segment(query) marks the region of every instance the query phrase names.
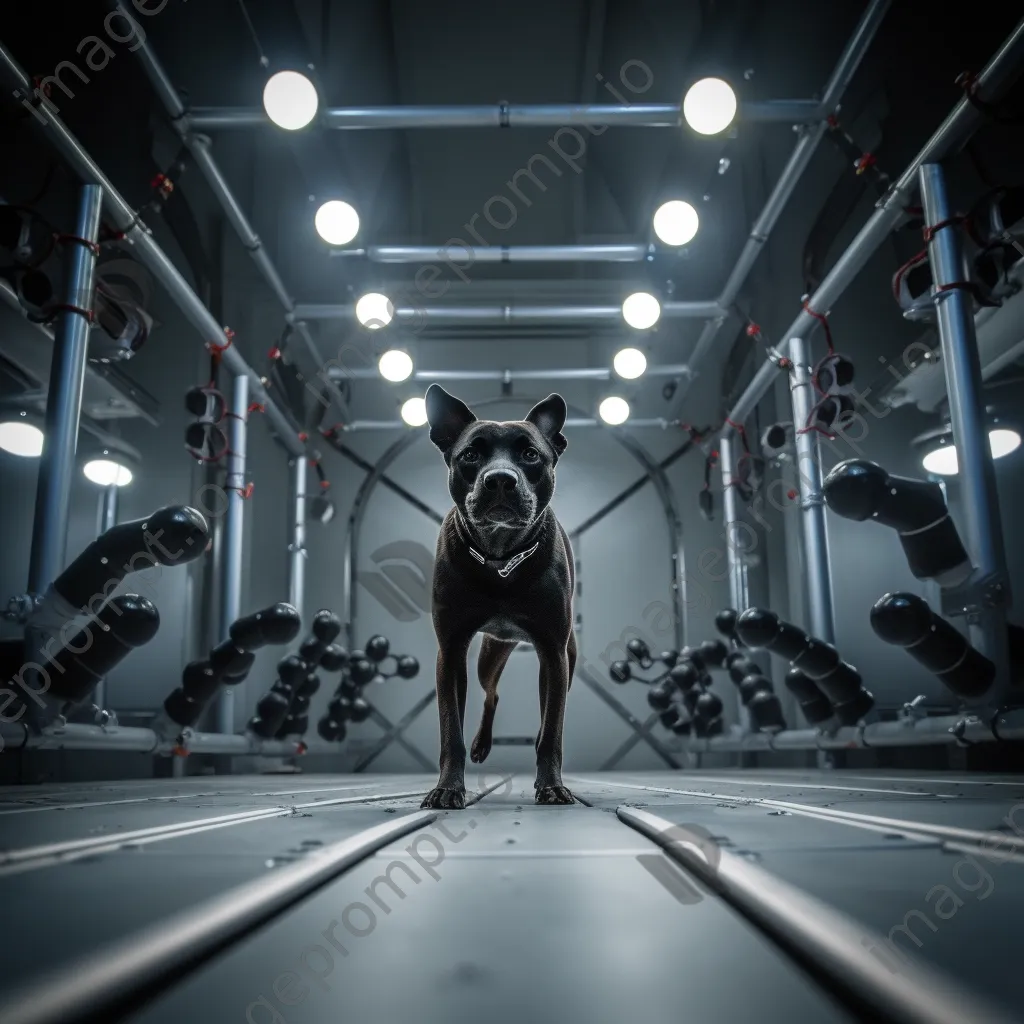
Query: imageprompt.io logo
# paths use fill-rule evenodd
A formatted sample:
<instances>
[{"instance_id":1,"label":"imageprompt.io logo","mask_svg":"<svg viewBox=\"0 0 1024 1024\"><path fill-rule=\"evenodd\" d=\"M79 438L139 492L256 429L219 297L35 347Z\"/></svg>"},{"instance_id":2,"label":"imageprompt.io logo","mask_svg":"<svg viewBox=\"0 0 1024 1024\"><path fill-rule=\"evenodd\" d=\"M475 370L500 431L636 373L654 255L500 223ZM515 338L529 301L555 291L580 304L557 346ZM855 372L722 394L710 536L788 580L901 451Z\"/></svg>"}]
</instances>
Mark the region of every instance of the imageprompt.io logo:
<instances>
[{"instance_id":1,"label":"imageprompt.io logo","mask_svg":"<svg viewBox=\"0 0 1024 1024\"><path fill-rule=\"evenodd\" d=\"M678 848L684 863L703 884L711 884L718 870L721 859L720 845L706 828L693 824L671 825L660 834L667 845ZM679 864L662 853L645 853L636 856L636 861L679 902L685 905L694 905L703 901L704 893L679 868Z\"/></svg>"},{"instance_id":2,"label":"imageprompt.io logo","mask_svg":"<svg viewBox=\"0 0 1024 1024\"><path fill-rule=\"evenodd\" d=\"M430 612L431 586L435 560L434 553L423 545L413 541L400 541L387 544L371 553L371 560L380 567L378 571L357 571L356 579L397 621L411 622Z\"/></svg>"}]
</instances>

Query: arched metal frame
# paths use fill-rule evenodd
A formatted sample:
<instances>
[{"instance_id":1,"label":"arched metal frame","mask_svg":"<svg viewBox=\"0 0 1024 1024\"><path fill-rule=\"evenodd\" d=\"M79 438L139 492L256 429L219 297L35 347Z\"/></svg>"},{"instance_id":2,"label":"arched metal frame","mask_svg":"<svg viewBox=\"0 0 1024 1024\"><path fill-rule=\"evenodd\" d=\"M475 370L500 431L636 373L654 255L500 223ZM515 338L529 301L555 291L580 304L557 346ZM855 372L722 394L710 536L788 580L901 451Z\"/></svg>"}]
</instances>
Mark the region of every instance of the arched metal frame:
<instances>
[{"instance_id":1,"label":"arched metal frame","mask_svg":"<svg viewBox=\"0 0 1024 1024\"><path fill-rule=\"evenodd\" d=\"M681 521L675 495L664 469L636 438L622 430L610 429L609 433L642 467L656 488L665 513L670 547L671 587L673 615L673 635L677 649L684 646L686 634L685 610L685 569ZM357 492L350 511L344 547L343 604L347 642L350 650L356 648L355 629L358 606L356 578L361 530L370 497L388 469L425 431L411 428L389 447L376 462ZM635 734L618 754L617 760L638 741L643 739L670 767L679 768L678 762L657 738L651 735L652 720L641 722L618 701L580 663L576 674L633 729ZM422 754L404 739L402 733L431 702L428 695L397 724L392 724L376 708L372 708L372 716L386 731L373 749L374 758L392 741L397 742L421 763L425 760ZM534 404L543 398L503 394L474 403L476 408L499 404L525 403ZM363 770L368 762L364 756L355 770ZM582 415L581 410L569 405L569 412Z\"/></svg>"}]
</instances>

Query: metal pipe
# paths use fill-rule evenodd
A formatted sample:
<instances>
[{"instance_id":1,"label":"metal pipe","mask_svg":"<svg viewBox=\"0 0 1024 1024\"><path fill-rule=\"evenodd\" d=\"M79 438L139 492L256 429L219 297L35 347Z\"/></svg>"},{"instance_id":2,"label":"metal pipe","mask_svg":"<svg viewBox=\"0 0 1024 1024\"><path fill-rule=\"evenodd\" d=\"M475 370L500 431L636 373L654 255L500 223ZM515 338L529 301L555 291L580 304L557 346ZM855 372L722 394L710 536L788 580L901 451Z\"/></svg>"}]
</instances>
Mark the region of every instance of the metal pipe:
<instances>
[{"instance_id":1,"label":"metal pipe","mask_svg":"<svg viewBox=\"0 0 1024 1024\"><path fill-rule=\"evenodd\" d=\"M220 582L220 635L222 640L228 638L230 625L240 617L244 545L244 518L247 424L249 405L249 379L245 374L234 377L228 432L229 449L226 458L226 474L224 488L229 502L224 519L222 576ZM222 686L217 699L217 732L224 734L234 733L234 686Z\"/></svg>"},{"instance_id":2,"label":"metal pipe","mask_svg":"<svg viewBox=\"0 0 1024 1024\"><path fill-rule=\"evenodd\" d=\"M682 122L681 104L565 104L529 105L501 103L485 105L408 106L325 109L319 119L323 127L331 129L385 129L507 127L589 127L618 126L678 128ZM736 119L743 122L810 123L821 119L823 107L821 101L800 99L739 102ZM219 130L254 127L271 123L263 110L256 108L196 108L187 115L191 128L203 130Z\"/></svg>"},{"instance_id":3,"label":"metal pipe","mask_svg":"<svg viewBox=\"0 0 1024 1024\"><path fill-rule=\"evenodd\" d=\"M295 304L261 240L254 230L211 153L211 143L207 137L194 134L190 129L185 107L178 92L148 42L143 41L134 49L154 90L170 117L171 126L192 155L193 159L223 210L228 221L283 307L287 317L293 315ZM305 324L300 322L295 324L297 331L315 366L320 366L323 361ZM131 13L122 0L118 0L113 6L131 21ZM332 387L332 397L344 407L342 396Z\"/></svg>"},{"instance_id":4,"label":"metal pipe","mask_svg":"<svg viewBox=\"0 0 1024 1024\"><path fill-rule=\"evenodd\" d=\"M926 164L939 161L959 147L983 122L985 114L967 97L960 100L894 185L878 203L875 212L841 256L783 336L809 338L820 322L807 309L819 314L828 313L890 233L906 215L907 200L917 187L920 168ZM1005 87L1013 83L1024 68L1024 21L1021 21L978 76L974 92L989 103ZM743 422L769 388L778 374L774 364L769 361L762 365L728 417L732 422ZM728 424L722 430L732 430Z\"/></svg>"},{"instance_id":5,"label":"metal pipe","mask_svg":"<svg viewBox=\"0 0 1024 1024\"><path fill-rule=\"evenodd\" d=\"M308 461L304 458L296 458L290 463L291 477L291 490L293 502L293 517L289 547L289 603L298 610L300 619L303 615L305 584L305 567L307 556L306 542Z\"/></svg>"},{"instance_id":6,"label":"metal pipe","mask_svg":"<svg viewBox=\"0 0 1024 1024\"><path fill-rule=\"evenodd\" d=\"M727 562L730 606L739 611L745 610L749 604L746 586L746 579L743 569L743 551L738 537L739 514L737 484L735 473L736 463L732 437L724 437L719 447L723 494L723 523L726 541L726 556Z\"/></svg>"},{"instance_id":7,"label":"metal pipe","mask_svg":"<svg viewBox=\"0 0 1024 1024\"><path fill-rule=\"evenodd\" d=\"M833 113L841 97L866 54L890 5L890 0L872 0L839 59L825 87L820 121L803 132L777 182L752 228L742 251L718 299L718 303L724 310L732 307L784 209L829 127L826 118ZM707 355L726 319L721 317L709 322L702 332L691 356L690 365L695 369ZM683 395L688 388L684 384Z\"/></svg>"},{"instance_id":8,"label":"metal pipe","mask_svg":"<svg viewBox=\"0 0 1024 1024\"><path fill-rule=\"evenodd\" d=\"M37 96L30 80L7 49L0 43L0 73L9 82L16 96L31 106L34 118L72 169L84 182L99 185L103 191L103 205L138 259L166 289L170 297L207 344L223 343L224 329L208 310L173 263L154 241L149 230L45 100ZM247 363L233 344L223 351L222 362L230 373L248 375L253 399L264 407L266 416L284 448L294 455L303 455L306 446L298 437L299 430L266 391L259 376Z\"/></svg>"},{"instance_id":9,"label":"metal pipe","mask_svg":"<svg viewBox=\"0 0 1024 1024\"><path fill-rule=\"evenodd\" d=\"M963 278L962 252L957 227L952 221L942 168L936 164L927 164L920 168L921 197L927 225L944 225L933 233L928 246L934 282L935 301L953 436L959 468L958 476L967 545L976 569L985 577L1005 577L1006 567L995 475L986 426L985 404L982 393L982 378L970 301L965 290L957 285Z\"/></svg>"},{"instance_id":10,"label":"metal pipe","mask_svg":"<svg viewBox=\"0 0 1024 1024\"><path fill-rule=\"evenodd\" d=\"M395 306L393 318L397 321L429 321L437 323L490 322L541 322L564 321L580 322L608 320L622 321L622 305L507 305L488 306ZM703 319L725 315L715 301L674 301L661 304L661 317ZM346 319L356 317L354 304L299 304L294 312L297 318L308 320Z\"/></svg>"},{"instance_id":11,"label":"metal pipe","mask_svg":"<svg viewBox=\"0 0 1024 1024\"><path fill-rule=\"evenodd\" d=\"M416 370L409 379L420 381L497 381L502 382L560 380L600 380L619 379L609 367L576 368L561 369L473 370ZM328 374L335 379L383 379L376 368L365 367L348 370L333 367ZM646 367L645 375L651 377L673 377L689 374L689 368L684 364Z\"/></svg>"},{"instance_id":12,"label":"metal pipe","mask_svg":"<svg viewBox=\"0 0 1024 1024\"><path fill-rule=\"evenodd\" d=\"M880 722L861 727L844 727L829 733L807 728L786 730L776 734L754 733L749 736L722 735L707 739L687 738L684 749L693 753L733 753L750 751L827 750L942 746L1024 740L1024 713L1019 710L1002 712L990 720L973 716L951 715ZM182 745L178 738L166 739L150 729L72 724L33 733L19 723L0 722L0 749L120 750L169 755ZM304 753L311 755L341 752L337 745L305 740L263 741L252 735L226 735L215 733L194 733L186 737L187 749L210 754L256 754L287 756ZM608 700L615 700L580 663L575 673ZM658 744L659 754L665 749L656 736L645 736L646 741ZM615 701L620 711L631 714ZM634 719L638 730L644 724ZM669 764L679 767L673 758Z\"/></svg>"},{"instance_id":13,"label":"metal pipe","mask_svg":"<svg viewBox=\"0 0 1024 1024\"><path fill-rule=\"evenodd\" d=\"M96 185L84 185L81 190L74 234L79 241L68 244L66 250L66 286L64 304L55 331L46 404L44 444L39 467L31 546L28 589L31 594L42 595L64 566L71 489L76 467L76 456L88 347L88 338L94 294L94 274L97 256L94 246L98 240L102 192Z\"/></svg>"},{"instance_id":14,"label":"metal pipe","mask_svg":"<svg viewBox=\"0 0 1024 1024\"><path fill-rule=\"evenodd\" d=\"M958 464L959 489L966 544L976 571L972 582L984 592L977 604L977 614L969 619L972 643L993 661L997 668L995 700L1002 701L1010 684L1009 655L1005 609L1011 600L996 479L989 439L981 367L971 302L963 286L963 256L958 227L954 222L941 166L927 163L920 168L920 188L926 224L934 226L928 245L951 426Z\"/></svg>"},{"instance_id":15,"label":"metal pipe","mask_svg":"<svg viewBox=\"0 0 1024 1024\"><path fill-rule=\"evenodd\" d=\"M119 501L119 488L115 483L102 489L99 498L99 510L96 536L100 536L117 524ZM91 700L99 709L106 709L106 678L101 678L94 689Z\"/></svg>"},{"instance_id":16,"label":"metal pipe","mask_svg":"<svg viewBox=\"0 0 1024 1024\"><path fill-rule=\"evenodd\" d=\"M344 432L361 432L375 430L414 430L419 428L411 428L401 420L355 420L341 426ZM622 426L637 428L654 428L665 429L676 426L676 422L658 418L649 419L629 419ZM586 428L599 427L613 431L619 429L597 419L576 417L567 419L564 426L568 428Z\"/></svg>"},{"instance_id":17,"label":"metal pipe","mask_svg":"<svg viewBox=\"0 0 1024 1024\"><path fill-rule=\"evenodd\" d=\"M536 245L490 246L474 251L474 261L489 263L556 262L642 262L654 253L654 247L646 244L581 244L577 245ZM378 245L360 249L332 249L329 254L334 257L364 257L371 262L389 264L408 264L431 263L439 259L445 259L444 246L421 246L405 245L382 246Z\"/></svg>"},{"instance_id":18,"label":"metal pipe","mask_svg":"<svg viewBox=\"0 0 1024 1024\"><path fill-rule=\"evenodd\" d=\"M793 364L791 396L795 438L797 472L800 501L803 568L808 605L808 630L815 638L830 643L835 643L835 627L831 576L822 482L820 443L817 430L807 428L815 404L810 347L804 338L792 337L789 343L789 353Z\"/></svg>"}]
</instances>

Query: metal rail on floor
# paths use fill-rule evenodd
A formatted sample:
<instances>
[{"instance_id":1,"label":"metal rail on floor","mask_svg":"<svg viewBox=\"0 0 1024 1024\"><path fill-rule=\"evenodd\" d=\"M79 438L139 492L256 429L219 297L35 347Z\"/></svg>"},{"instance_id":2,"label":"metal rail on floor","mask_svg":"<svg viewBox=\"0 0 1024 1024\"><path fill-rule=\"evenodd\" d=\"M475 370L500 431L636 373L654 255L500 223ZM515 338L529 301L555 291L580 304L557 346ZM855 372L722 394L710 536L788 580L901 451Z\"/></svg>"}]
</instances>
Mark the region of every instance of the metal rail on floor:
<instances>
[{"instance_id":1,"label":"metal rail on floor","mask_svg":"<svg viewBox=\"0 0 1024 1024\"><path fill-rule=\"evenodd\" d=\"M113 1020L157 995L224 948L284 911L391 842L432 823L439 815L434 811L419 811L364 831L282 867L198 907L192 907L118 943L99 950L69 969L66 965L0 1004L0 1019L7 1024L71 1024L95 1020Z\"/></svg>"},{"instance_id":2,"label":"metal rail on floor","mask_svg":"<svg viewBox=\"0 0 1024 1024\"><path fill-rule=\"evenodd\" d=\"M819 982L880 1020L913 1024L982 1024L1009 1024L1010 1018L937 971L907 961L894 968L872 952L884 946L886 940L845 915L715 843L712 849L682 826L644 811L622 806L616 812L620 820L661 847L670 858L722 898L802 964Z\"/></svg>"}]
</instances>

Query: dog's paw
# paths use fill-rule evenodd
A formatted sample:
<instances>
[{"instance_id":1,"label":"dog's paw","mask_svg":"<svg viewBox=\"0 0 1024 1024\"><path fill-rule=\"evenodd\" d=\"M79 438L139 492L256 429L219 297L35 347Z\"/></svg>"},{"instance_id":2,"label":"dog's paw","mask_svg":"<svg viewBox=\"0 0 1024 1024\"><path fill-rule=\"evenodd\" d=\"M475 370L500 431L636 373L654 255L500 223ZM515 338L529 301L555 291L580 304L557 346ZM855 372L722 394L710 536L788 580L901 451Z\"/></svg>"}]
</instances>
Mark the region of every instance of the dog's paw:
<instances>
[{"instance_id":1,"label":"dog's paw","mask_svg":"<svg viewBox=\"0 0 1024 1024\"><path fill-rule=\"evenodd\" d=\"M446 809L464 809L466 805L466 794L464 788L455 789L435 788L428 793L421 804L421 808Z\"/></svg>"},{"instance_id":2,"label":"dog's paw","mask_svg":"<svg viewBox=\"0 0 1024 1024\"><path fill-rule=\"evenodd\" d=\"M558 786L540 786L536 787L535 803L540 804L547 804L558 805L573 804L575 801L571 793L566 787L560 785Z\"/></svg>"},{"instance_id":3,"label":"dog's paw","mask_svg":"<svg viewBox=\"0 0 1024 1024\"><path fill-rule=\"evenodd\" d=\"M491 751L492 739L490 735L485 736L478 733L472 744L470 753L471 761L475 763L481 763L485 761Z\"/></svg>"}]
</instances>

